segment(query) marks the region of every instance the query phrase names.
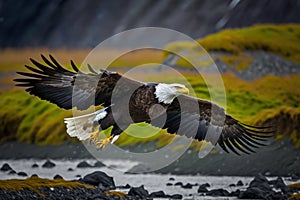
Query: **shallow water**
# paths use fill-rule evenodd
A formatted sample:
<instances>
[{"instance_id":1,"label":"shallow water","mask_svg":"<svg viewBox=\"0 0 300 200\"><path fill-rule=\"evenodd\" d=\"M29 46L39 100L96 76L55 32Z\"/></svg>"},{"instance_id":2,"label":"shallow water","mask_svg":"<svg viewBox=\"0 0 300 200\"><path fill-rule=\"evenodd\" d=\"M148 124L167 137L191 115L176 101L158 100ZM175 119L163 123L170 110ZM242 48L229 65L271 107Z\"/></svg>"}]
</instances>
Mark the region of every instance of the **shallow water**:
<instances>
[{"instance_id":1,"label":"shallow water","mask_svg":"<svg viewBox=\"0 0 300 200\"><path fill-rule=\"evenodd\" d=\"M180 186L166 186L167 183L172 183L181 182L185 184L189 183L202 185L200 184L208 183L212 186L207 189L217 189L222 188L230 191L234 191L238 189L244 190L253 178L253 177L222 176L209 176L195 175L191 176L183 175L157 174L124 174L123 171L126 171L137 164L129 161L119 160L105 160L106 165L110 167L92 168L76 168L77 164L83 160L51 160L57 165L53 168L41 168L42 164L47 160L30 160L0 160L0 166L7 162L16 172L22 171L27 173L29 177L36 173L39 177L52 179L57 173L65 179L70 180L78 179L77 175L85 176L85 175L98 170L103 171L114 178L115 184L119 186L128 184L135 187L143 185L150 193L156 191L162 190L167 194L182 194L185 198L183 199L219 199L221 198L199 196L197 193L198 186L195 186L191 189L185 189ZM8 172L4 172L0 171L0 179L23 178L27 178L16 175L9 175ZM230 184L238 182L240 179L245 185L241 187L229 187ZM97 161L94 160L84 160L92 165ZM34 168L30 167L35 163L38 164L39 168ZM74 171L68 171L68 167L74 169ZM168 179L171 177L175 179L173 182ZM292 183L286 180L285 179L286 184ZM229 199L234 199L236 198L230 197ZM228 197L224 198L228 199Z\"/></svg>"}]
</instances>

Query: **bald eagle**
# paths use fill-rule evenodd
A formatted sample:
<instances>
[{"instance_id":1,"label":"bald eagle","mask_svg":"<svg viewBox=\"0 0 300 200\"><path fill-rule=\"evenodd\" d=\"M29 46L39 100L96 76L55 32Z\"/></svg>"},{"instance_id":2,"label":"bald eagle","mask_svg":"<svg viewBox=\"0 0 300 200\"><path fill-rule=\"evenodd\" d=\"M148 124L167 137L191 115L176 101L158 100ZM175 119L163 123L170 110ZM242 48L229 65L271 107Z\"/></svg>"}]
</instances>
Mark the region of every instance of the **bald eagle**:
<instances>
[{"instance_id":1,"label":"bald eagle","mask_svg":"<svg viewBox=\"0 0 300 200\"><path fill-rule=\"evenodd\" d=\"M30 58L31 62L35 67L24 65L31 72L16 72L25 78L15 79L17 86L27 87L26 91L45 100L49 101L64 109L70 109L75 106L80 110L84 110L93 105L102 105L102 108L92 113L65 119L68 134L81 140L92 140L101 148L108 144L116 141L119 136L130 124L135 123L145 122L163 129L166 129L168 133L181 135L201 141L204 140L211 140L207 136L208 130L219 132L217 143L225 152L229 153L229 150L237 154L255 152L253 149L263 145L265 140L273 135L272 131L269 131L268 127L257 127L244 124L225 113L224 109L209 101L193 97L188 95L188 90L183 84L149 83L141 82L125 77L118 73L105 70L101 70L97 73L94 68L88 65L89 72L85 73L79 70L71 59L71 65L74 71L68 70L56 61L50 54L48 59L41 54L44 64ZM97 135L100 130L104 130L112 126L113 127L108 138L98 141Z\"/></svg>"}]
</instances>

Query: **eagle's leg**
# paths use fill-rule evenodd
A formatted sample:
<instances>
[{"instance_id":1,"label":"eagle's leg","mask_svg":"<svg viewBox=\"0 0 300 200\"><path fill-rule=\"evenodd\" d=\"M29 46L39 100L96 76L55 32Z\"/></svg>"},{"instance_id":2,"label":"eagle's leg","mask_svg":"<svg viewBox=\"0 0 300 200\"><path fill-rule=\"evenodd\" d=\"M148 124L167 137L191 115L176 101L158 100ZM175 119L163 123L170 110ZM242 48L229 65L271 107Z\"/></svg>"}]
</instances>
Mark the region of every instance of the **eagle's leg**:
<instances>
[{"instance_id":1,"label":"eagle's leg","mask_svg":"<svg viewBox=\"0 0 300 200\"><path fill-rule=\"evenodd\" d=\"M96 142L96 146L97 144L96 148L98 149L102 149L106 147L110 142L111 144L111 142L113 138L113 136L111 136L105 139L103 139L98 142Z\"/></svg>"},{"instance_id":2,"label":"eagle's leg","mask_svg":"<svg viewBox=\"0 0 300 200\"><path fill-rule=\"evenodd\" d=\"M90 143L94 142L92 143L97 143L99 139L99 132L100 134L99 129L98 129L92 133L88 139L88 141L92 142Z\"/></svg>"},{"instance_id":3,"label":"eagle's leg","mask_svg":"<svg viewBox=\"0 0 300 200\"><path fill-rule=\"evenodd\" d=\"M111 133L110 137L109 137L105 139L103 139L96 143L97 145L96 149L102 149L110 143L113 144L119 137L119 135L124 131L116 124L114 124Z\"/></svg>"}]
</instances>

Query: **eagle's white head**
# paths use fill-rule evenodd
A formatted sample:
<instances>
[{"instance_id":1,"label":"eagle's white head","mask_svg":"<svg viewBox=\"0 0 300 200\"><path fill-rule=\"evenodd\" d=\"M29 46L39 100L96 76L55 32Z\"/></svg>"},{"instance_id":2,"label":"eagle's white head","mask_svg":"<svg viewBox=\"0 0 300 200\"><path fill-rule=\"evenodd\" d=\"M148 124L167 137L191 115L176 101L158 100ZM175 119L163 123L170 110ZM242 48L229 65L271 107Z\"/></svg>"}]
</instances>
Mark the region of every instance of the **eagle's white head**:
<instances>
[{"instance_id":1,"label":"eagle's white head","mask_svg":"<svg viewBox=\"0 0 300 200\"><path fill-rule=\"evenodd\" d=\"M189 93L189 89L184 86L185 85L174 83L175 84L171 84L159 83L159 84L155 86L155 93L156 97L160 103L170 104L178 95L183 94L187 94Z\"/></svg>"}]
</instances>

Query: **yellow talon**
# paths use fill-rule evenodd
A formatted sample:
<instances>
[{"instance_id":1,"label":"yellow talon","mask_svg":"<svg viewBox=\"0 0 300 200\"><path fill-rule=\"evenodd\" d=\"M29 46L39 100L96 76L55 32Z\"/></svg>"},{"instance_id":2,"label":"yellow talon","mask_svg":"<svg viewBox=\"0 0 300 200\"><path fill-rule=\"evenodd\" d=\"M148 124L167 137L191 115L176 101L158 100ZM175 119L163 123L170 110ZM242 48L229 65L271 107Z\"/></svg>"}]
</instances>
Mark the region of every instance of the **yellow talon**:
<instances>
[{"instance_id":1,"label":"yellow talon","mask_svg":"<svg viewBox=\"0 0 300 200\"><path fill-rule=\"evenodd\" d=\"M99 130L98 129L92 133L88 139L90 142L97 143L99 138L98 133L99 135Z\"/></svg>"},{"instance_id":2,"label":"yellow talon","mask_svg":"<svg viewBox=\"0 0 300 200\"><path fill-rule=\"evenodd\" d=\"M112 141L113 137L114 136L111 136L108 138L100 140L102 141L96 142L97 146L96 148L99 149L103 149L104 148Z\"/></svg>"}]
</instances>

